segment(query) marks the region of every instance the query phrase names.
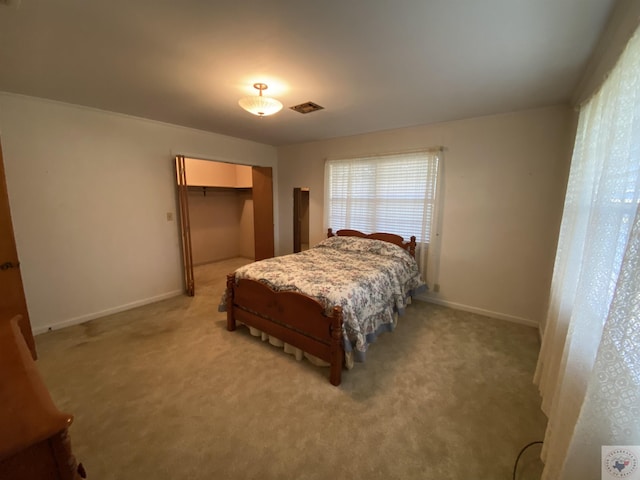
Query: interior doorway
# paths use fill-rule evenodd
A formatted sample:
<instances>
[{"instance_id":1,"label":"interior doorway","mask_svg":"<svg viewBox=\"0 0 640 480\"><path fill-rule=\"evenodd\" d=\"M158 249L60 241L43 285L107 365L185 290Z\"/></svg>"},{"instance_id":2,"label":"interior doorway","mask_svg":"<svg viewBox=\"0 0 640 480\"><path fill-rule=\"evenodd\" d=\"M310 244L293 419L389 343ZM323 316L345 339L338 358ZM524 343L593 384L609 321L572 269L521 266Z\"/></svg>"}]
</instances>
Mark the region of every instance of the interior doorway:
<instances>
[{"instance_id":1,"label":"interior doorway","mask_svg":"<svg viewBox=\"0 0 640 480\"><path fill-rule=\"evenodd\" d=\"M293 192L294 198L293 229L294 247L293 245L294 254L309 249L309 188L305 187L296 187Z\"/></svg>"},{"instance_id":2,"label":"interior doorway","mask_svg":"<svg viewBox=\"0 0 640 480\"><path fill-rule=\"evenodd\" d=\"M194 266L240 257L256 261L274 256L273 183L271 167L260 167L189 158L176 156L176 171L184 272L185 292L191 296L195 295Z\"/></svg>"}]
</instances>

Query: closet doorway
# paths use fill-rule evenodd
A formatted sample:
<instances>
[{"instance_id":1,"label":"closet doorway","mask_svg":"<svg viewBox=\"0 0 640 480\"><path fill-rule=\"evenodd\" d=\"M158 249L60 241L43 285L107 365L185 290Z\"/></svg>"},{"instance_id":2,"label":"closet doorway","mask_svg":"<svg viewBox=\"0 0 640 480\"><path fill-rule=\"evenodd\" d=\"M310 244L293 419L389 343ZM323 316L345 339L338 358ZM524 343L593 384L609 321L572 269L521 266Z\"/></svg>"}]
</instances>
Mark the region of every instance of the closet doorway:
<instances>
[{"instance_id":1,"label":"closet doorway","mask_svg":"<svg viewBox=\"0 0 640 480\"><path fill-rule=\"evenodd\" d=\"M272 168L250 166L176 156L176 173L183 258L185 292L192 297L196 293L193 267L236 257L259 260L274 256L273 193Z\"/></svg>"}]
</instances>

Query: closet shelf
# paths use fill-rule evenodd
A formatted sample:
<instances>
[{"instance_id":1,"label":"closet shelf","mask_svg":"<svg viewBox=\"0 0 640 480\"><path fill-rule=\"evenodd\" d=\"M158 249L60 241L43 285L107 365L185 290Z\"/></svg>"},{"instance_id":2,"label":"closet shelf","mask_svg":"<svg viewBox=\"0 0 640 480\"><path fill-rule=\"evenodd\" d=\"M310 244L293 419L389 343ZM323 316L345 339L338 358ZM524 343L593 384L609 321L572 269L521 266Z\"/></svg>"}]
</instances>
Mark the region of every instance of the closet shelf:
<instances>
[{"instance_id":1,"label":"closet shelf","mask_svg":"<svg viewBox=\"0 0 640 480\"><path fill-rule=\"evenodd\" d=\"M252 187L242 187L220 186L212 186L208 185L206 186L188 185L187 188L189 192L198 192L202 193L206 196L207 191L220 192L229 191L227 192L236 191L245 191L249 192L252 191Z\"/></svg>"}]
</instances>

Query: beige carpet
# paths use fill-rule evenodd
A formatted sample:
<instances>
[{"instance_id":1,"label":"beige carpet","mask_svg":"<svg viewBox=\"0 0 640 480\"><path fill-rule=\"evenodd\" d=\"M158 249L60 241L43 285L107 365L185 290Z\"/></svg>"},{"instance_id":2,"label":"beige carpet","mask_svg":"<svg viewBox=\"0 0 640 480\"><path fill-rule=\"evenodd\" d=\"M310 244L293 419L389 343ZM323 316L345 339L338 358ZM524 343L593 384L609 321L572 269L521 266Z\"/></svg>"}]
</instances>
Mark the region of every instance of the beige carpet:
<instances>
[{"instance_id":1,"label":"beige carpet","mask_svg":"<svg viewBox=\"0 0 640 480\"><path fill-rule=\"evenodd\" d=\"M419 302L410 307L393 334L383 334L370 349L367 361L344 373L341 387L330 386L327 370L296 359L248 334L244 327L233 333L225 331L225 316L216 311L227 273L245 261L238 259L197 268L196 298L178 297L73 327L38 336L39 367L59 408L76 416L71 430L72 448L92 479L427 479L511 479L514 459L525 443L543 438L545 421L532 380L539 344L536 329ZM540 477L539 445L526 451L519 466L519 479L536 479Z\"/></svg>"}]
</instances>

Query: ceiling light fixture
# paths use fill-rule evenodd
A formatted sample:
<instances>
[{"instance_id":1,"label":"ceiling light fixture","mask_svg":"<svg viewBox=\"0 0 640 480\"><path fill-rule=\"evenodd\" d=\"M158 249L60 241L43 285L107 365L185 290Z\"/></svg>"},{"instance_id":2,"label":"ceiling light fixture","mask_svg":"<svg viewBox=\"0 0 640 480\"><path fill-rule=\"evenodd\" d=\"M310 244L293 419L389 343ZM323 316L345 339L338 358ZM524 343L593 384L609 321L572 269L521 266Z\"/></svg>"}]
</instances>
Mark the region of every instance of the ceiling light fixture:
<instances>
[{"instance_id":1,"label":"ceiling light fixture","mask_svg":"<svg viewBox=\"0 0 640 480\"><path fill-rule=\"evenodd\" d=\"M260 117L271 115L280 111L283 107L282 103L275 99L263 96L261 93L269 87L263 83L256 83L252 86L260 91L258 96L252 96L241 98L238 103L242 108L251 113Z\"/></svg>"}]
</instances>

